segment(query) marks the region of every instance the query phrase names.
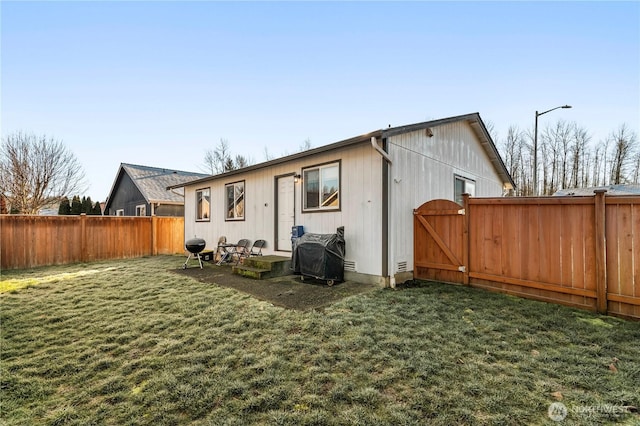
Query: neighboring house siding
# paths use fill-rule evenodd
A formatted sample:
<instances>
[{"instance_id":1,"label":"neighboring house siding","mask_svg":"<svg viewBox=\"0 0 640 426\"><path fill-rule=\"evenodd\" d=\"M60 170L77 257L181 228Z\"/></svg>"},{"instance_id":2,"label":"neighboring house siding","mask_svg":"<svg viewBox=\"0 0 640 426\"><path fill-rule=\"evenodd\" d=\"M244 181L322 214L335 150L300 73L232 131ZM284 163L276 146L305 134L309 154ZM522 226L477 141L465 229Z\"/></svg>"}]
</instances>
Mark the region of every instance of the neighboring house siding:
<instances>
[{"instance_id":1,"label":"neighboring house siding","mask_svg":"<svg viewBox=\"0 0 640 426\"><path fill-rule=\"evenodd\" d=\"M333 234L339 226L345 226L346 259L356 262L356 272L372 275L382 275L382 252L381 241L382 219L382 158L368 143L355 146L331 151L279 165L200 183L186 187L185 210L185 238L197 236L206 239L208 249L214 249L220 236L224 234L229 242L237 242L240 238L266 239L268 245L264 252L273 253L275 240L275 209L276 177L295 173L300 174L304 167L341 160L340 199L341 211L302 213L302 182L295 183L295 224L304 226L305 232ZM245 219L241 221L225 221L225 184L245 180ZM195 195L196 190L211 187L211 221L196 222Z\"/></svg>"},{"instance_id":2,"label":"neighboring house siding","mask_svg":"<svg viewBox=\"0 0 640 426\"><path fill-rule=\"evenodd\" d=\"M173 205L165 204L167 205L160 204L159 206L155 206L155 216L184 216L184 205Z\"/></svg>"},{"instance_id":3,"label":"neighboring house siding","mask_svg":"<svg viewBox=\"0 0 640 426\"><path fill-rule=\"evenodd\" d=\"M502 196L503 184L484 149L469 124L465 120L431 128L433 136L429 137L424 129L390 137L387 141L388 151L393 163L390 168L390 230L391 240L389 258L390 275L397 273L398 263L406 262L407 271L413 271L413 210L427 201L435 199L446 199L454 201L454 180L456 174L476 182L475 196Z\"/></svg>"},{"instance_id":4,"label":"neighboring house siding","mask_svg":"<svg viewBox=\"0 0 640 426\"><path fill-rule=\"evenodd\" d=\"M116 215L116 211L123 208L125 216L135 216L136 212L136 206L144 204L146 207L146 211L147 215L150 215L150 207L142 194L137 188L132 180L126 173L122 173L122 177L117 184L117 191L114 191L113 200L110 200L110 203L108 215Z\"/></svg>"}]
</instances>

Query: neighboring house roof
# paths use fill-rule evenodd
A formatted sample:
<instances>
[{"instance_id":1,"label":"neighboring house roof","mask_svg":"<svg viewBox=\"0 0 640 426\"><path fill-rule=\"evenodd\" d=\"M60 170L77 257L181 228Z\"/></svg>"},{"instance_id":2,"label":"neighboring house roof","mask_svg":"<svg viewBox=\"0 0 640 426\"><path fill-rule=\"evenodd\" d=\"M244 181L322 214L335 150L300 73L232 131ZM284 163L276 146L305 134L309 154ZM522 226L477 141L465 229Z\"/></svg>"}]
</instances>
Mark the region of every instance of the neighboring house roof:
<instances>
[{"instance_id":1,"label":"neighboring house roof","mask_svg":"<svg viewBox=\"0 0 640 426\"><path fill-rule=\"evenodd\" d=\"M114 193L123 174L125 173L129 176L148 203L156 203L180 205L184 203L183 195L166 188L172 186L178 187L183 185L184 183L208 176L207 174L138 165L122 163L121 164L111 189L105 208L108 209Z\"/></svg>"},{"instance_id":2,"label":"neighboring house roof","mask_svg":"<svg viewBox=\"0 0 640 426\"><path fill-rule=\"evenodd\" d=\"M613 185L583 188L571 188L558 190L552 195L557 196L592 196L596 190L607 190L606 195L640 195L640 185L634 184L617 184Z\"/></svg>"},{"instance_id":3,"label":"neighboring house roof","mask_svg":"<svg viewBox=\"0 0 640 426\"><path fill-rule=\"evenodd\" d=\"M397 127L378 130L331 144L261 163L243 168L216 175L212 175L189 182L185 182L168 186L167 189L173 189L183 187L187 184L196 184L202 182L219 179L254 170L261 169L294 160L370 141L372 137L383 138L414 131L435 127L446 124L462 121L467 121L479 139L502 181L510 184L515 189L515 184L502 160L478 112L474 113Z\"/></svg>"}]
</instances>

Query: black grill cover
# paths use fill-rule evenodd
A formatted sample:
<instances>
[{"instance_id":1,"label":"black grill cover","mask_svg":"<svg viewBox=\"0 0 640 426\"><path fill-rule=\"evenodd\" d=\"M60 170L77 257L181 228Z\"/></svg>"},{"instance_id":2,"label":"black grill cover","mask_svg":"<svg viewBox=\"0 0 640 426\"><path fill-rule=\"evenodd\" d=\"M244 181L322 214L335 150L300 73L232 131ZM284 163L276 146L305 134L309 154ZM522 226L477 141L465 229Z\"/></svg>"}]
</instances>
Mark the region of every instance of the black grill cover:
<instances>
[{"instance_id":1,"label":"black grill cover","mask_svg":"<svg viewBox=\"0 0 640 426\"><path fill-rule=\"evenodd\" d=\"M342 281L344 276L344 262L345 250L344 227L338 227L336 234L322 234L306 233L297 239L292 255L292 268L295 274L299 274L325 280L331 280Z\"/></svg>"}]
</instances>

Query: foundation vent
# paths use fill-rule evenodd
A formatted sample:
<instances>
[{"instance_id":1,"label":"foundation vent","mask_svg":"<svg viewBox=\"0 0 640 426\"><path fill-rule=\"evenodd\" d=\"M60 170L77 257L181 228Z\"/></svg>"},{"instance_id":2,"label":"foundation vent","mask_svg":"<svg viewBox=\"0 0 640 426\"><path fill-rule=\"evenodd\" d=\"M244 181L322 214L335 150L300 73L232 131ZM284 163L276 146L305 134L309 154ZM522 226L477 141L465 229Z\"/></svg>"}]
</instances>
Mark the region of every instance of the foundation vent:
<instances>
[{"instance_id":1,"label":"foundation vent","mask_svg":"<svg viewBox=\"0 0 640 426\"><path fill-rule=\"evenodd\" d=\"M348 260L344 260L344 269L345 271L356 272L356 262L354 261Z\"/></svg>"},{"instance_id":2,"label":"foundation vent","mask_svg":"<svg viewBox=\"0 0 640 426\"><path fill-rule=\"evenodd\" d=\"M400 261L402 262L398 262L396 268L396 272L406 272L407 270L407 262L405 261Z\"/></svg>"}]
</instances>

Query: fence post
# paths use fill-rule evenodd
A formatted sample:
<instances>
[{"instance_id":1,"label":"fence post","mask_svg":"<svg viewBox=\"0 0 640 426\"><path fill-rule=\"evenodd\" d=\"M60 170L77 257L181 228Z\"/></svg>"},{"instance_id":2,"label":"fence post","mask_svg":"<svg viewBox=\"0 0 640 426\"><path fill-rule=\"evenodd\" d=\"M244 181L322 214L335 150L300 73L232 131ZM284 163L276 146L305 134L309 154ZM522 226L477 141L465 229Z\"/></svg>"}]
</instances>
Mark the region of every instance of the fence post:
<instances>
[{"instance_id":1,"label":"fence post","mask_svg":"<svg viewBox=\"0 0 640 426\"><path fill-rule=\"evenodd\" d=\"M469 217L470 213L469 206L469 200L470 194L466 193L462 195L463 199L464 214L463 221L463 246L462 250L463 258L462 260L464 268L463 275L463 285L469 285L470 281L469 276L470 260L469 233L469 225L470 221Z\"/></svg>"},{"instance_id":2,"label":"fence post","mask_svg":"<svg viewBox=\"0 0 640 426\"><path fill-rule=\"evenodd\" d=\"M151 255L153 256L157 256L158 252L157 245L157 216L153 215L152 214L151 221Z\"/></svg>"},{"instance_id":3,"label":"fence post","mask_svg":"<svg viewBox=\"0 0 640 426\"><path fill-rule=\"evenodd\" d=\"M595 190L595 235L596 245L595 249L596 261L596 291L597 299L596 304L597 312L601 314L606 314L608 305L607 300L607 280L606 257L606 213L605 194L607 191L603 189Z\"/></svg>"},{"instance_id":4,"label":"fence post","mask_svg":"<svg viewBox=\"0 0 640 426\"><path fill-rule=\"evenodd\" d=\"M87 261L87 238L86 223L87 217L86 213L80 213L80 238L81 240L80 245L81 247L80 260L83 263Z\"/></svg>"}]
</instances>

